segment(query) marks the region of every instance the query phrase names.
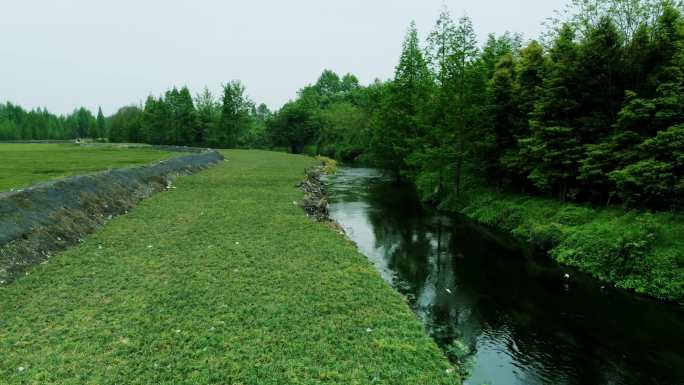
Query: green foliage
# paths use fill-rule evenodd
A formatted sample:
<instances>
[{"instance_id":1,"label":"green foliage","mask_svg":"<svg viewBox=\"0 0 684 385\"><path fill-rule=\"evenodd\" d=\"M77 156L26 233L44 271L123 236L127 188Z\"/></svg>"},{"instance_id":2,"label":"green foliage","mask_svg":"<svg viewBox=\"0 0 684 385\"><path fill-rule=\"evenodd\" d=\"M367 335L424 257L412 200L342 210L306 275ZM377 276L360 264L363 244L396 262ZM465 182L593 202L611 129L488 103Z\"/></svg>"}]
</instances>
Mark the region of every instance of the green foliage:
<instances>
[{"instance_id":1,"label":"green foliage","mask_svg":"<svg viewBox=\"0 0 684 385\"><path fill-rule=\"evenodd\" d=\"M498 193L488 189L481 189L469 196L469 203L460 212L480 222L507 230L517 237L531 242L547 250L559 262L579 267L600 279L620 287L651 295L660 298L678 301L684 300L684 237L684 222L680 214L664 213L647 214L634 211L626 212L616 209L598 209L541 198L534 198Z\"/></svg>"},{"instance_id":2,"label":"green foliage","mask_svg":"<svg viewBox=\"0 0 684 385\"><path fill-rule=\"evenodd\" d=\"M422 137L426 127L426 116L433 85L433 78L430 72L421 48L415 23L411 22L403 43L399 63L396 69L393 81L388 84L384 92L377 118L374 122L370 148L375 163L397 176L403 173L409 173L413 172L407 160L411 153L417 149L419 145L412 139Z\"/></svg>"},{"instance_id":3,"label":"green foliage","mask_svg":"<svg viewBox=\"0 0 684 385\"><path fill-rule=\"evenodd\" d=\"M109 118L109 140L115 142L136 142L157 144L217 147L221 148L232 147L266 148L271 146L266 126L271 114L267 106L262 104L258 108L245 94L245 88L240 82L234 81L224 85L221 101L217 101L213 94L206 88L193 98L187 87L170 89L159 97L149 96L142 108L135 106L125 107Z\"/></svg>"},{"instance_id":4,"label":"green foliage","mask_svg":"<svg viewBox=\"0 0 684 385\"><path fill-rule=\"evenodd\" d=\"M251 117L249 113L251 106L249 101L244 94L245 88L239 81L233 81L223 86L223 95L221 105L220 119L215 131L209 134L209 143L215 143L214 147L234 148L241 144L240 141L248 131Z\"/></svg>"},{"instance_id":5,"label":"green foliage","mask_svg":"<svg viewBox=\"0 0 684 385\"><path fill-rule=\"evenodd\" d=\"M92 137L96 138L104 138L107 136L106 121L106 120L103 113L101 108L98 108L98 111L96 119L96 132L95 136Z\"/></svg>"},{"instance_id":6,"label":"green foliage","mask_svg":"<svg viewBox=\"0 0 684 385\"><path fill-rule=\"evenodd\" d=\"M298 99L285 105L268 126L273 140L298 152L315 144L317 152L351 162L362 159L416 184L423 199L439 205L466 198L464 169L479 170L475 179L487 179L498 188L602 205L620 204L662 210L680 206L682 185L680 167L673 164L680 150L677 146L647 145L661 133L684 122L684 29L680 11L673 4L619 0L601 1L593 3L574 1L567 23L558 23L548 50L534 40L523 49L520 37L514 34L490 35L481 50L475 38L474 27L468 17L454 21L444 6L423 51L413 22L406 35L394 79L363 87L352 77L348 86L333 72L326 69L315 84L301 89Z\"/></svg>"},{"instance_id":7,"label":"green foliage","mask_svg":"<svg viewBox=\"0 0 684 385\"><path fill-rule=\"evenodd\" d=\"M475 356L476 350L460 339L456 339L446 347L446 353L452 362L456 362L459 375L465 379L475 365Z\"/></svg>"},{"instance_id":8,"label":"green foliage","mask_svg":"<svg viewBox=\"0 0 684 385\"><path fill-rule=\"evenodd\" d=\"M659 0L570 0L563 11L551 20L551 37L555 36L554 32L558 31L563 24L570 24L584 35L589 34L593 28L605 18L609 18L617 27L622 37L628 39L634 37L642 26L651 23L663 14L666 5L682 8L681 1Z\"/></svg>"},{"instance_id":9,"label":"green foliage","mask_svg":"<svg viewBox=\"0 0 684 385\"><path fill-rule=\"evenodd\" d=\"M269 123L269 128L272 142L277 145L287 145L291 152L297 154L302 152L307 144L313 143L320 128L320 123L317 116L316 101L311 94L306 94L296 101L285 104L273 119Z\"/></svg>"},{"instance_id":10,"label":"green foliage","mask_svg":"<svg viewBox=\"0 0 684 385\"><path fill-rule=\"evenodd\" d=\"M13 140L63 140L90 137L94 138L98 136L97 131L98 124L90 111L82 107L75 110L67 116L57 116L41 108L29 111L11 103L0 104L0 140L4 141Z\"/></svg>"},{"instance_id":11,"label":"green foliage","mask_svg":"<svg viewBox=\"0 0 684 385\"><path fill-rule=\"evenodd\" d=\"M143 112L138 106L126 106L118 110L110 119L110 123L109 142L143 142L145 139L143 135Z\"/></svg>"},{"instance_id":12,"label":"green foliage","mask_svg":"<svg viewBox=\"0 0 684 385\"><path fill-rule=\"evenodd\" d=\"M338 166L338 162L335 160L331 158L318 155L320 156L316 156L316 160L320 162L323 166L323 173L329 175L334 174L337 172Z\"/></svg>"},{"instance_id":13,"label":"green foliage","mask_svg":"<svg viewBox=\"0 0 684 385\"><path fill-rule=\"evenodd\" d=\"M361 108L347 101L331 103L327 108L320 111L319 115L321 125L318 140L320 144L321 153L332 157L336 157L345 161L353 161L366 150L369 129L367 116Z\"/></svg>"}]
</instances>

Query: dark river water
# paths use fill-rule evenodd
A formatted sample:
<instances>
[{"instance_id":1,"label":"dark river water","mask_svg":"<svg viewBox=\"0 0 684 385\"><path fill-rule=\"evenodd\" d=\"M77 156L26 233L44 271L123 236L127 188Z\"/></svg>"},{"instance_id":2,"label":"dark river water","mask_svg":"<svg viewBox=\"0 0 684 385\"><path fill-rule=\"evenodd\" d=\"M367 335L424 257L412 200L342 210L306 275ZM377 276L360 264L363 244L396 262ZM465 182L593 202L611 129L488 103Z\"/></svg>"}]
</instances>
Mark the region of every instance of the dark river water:
<instances>
[{"instance_id":1,"label":"dark river water","mask_svg":"<svg viewBox=\"0 0 684 385\"><path fill-rule=\"evenodd\" d=\"M448 356L465 371L465 383L471 385L597 384L672 385L684 384L684 313L679 306L659 302L607 287L574 270L558 266L542 254L534 252L512 240L460 217L442 215L421 206L412 188L384 178L375 169L341 168L337 174L326 178L331 214L390 284L407 297L415 313Z\"/></svg>"}]
</instances>

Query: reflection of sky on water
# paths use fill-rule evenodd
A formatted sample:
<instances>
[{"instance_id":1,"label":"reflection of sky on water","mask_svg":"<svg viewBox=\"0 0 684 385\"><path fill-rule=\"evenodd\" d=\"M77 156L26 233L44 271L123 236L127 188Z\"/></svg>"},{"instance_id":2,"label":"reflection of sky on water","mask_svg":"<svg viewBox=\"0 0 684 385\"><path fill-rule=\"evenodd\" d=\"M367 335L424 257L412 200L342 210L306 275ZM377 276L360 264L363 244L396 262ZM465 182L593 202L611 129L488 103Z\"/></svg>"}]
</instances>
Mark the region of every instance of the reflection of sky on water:
<instances>
[{"instance_id":1,"label":"reflection of sky on water","mask_svg":"<svg viewBox=\"0 0 684 385\"><path fill-rule=\"evenodd\" d=\"M681 311L652 301L642 300L615 290L599 291L599 284L571 270L577 282L565 283L561 277L567 271L543 259L527 255L494 241L473 224L434 213L421 207L410 187L391 182L374 169L341 168L337 175L327 178L331 214L379 271L382 277L408 298L414 311L434 339L444 348L457 338L470 348L474 364L466 381L466 385L551 384L684 384L683 329ZM672 339L668 331L679 331Z\"/></svg>"}]
</instances>

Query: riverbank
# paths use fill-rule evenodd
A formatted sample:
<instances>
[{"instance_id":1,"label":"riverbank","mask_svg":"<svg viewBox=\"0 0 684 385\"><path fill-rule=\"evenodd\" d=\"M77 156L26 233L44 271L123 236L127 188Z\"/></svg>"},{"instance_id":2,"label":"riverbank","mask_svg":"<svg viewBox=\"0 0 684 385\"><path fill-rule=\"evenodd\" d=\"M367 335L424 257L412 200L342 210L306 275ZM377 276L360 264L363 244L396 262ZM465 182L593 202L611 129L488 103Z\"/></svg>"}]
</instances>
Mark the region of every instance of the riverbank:
<instances>
[{"instance_id":1,"label":"riverbank","mask_svg":"<svg viewBox=\"0 0 684 385\"><path fill-rule=\"evenodd\" d=\"M343 235L307 217L299 206L303 193L294 186L303 179L303 170L315 164L312 158L271 152L249 151L224 151L226 162L192 176L177 178L171 191L152 196L75 247L53 258L10 285L0 289L0 377L8 384L30 383L53 384L75 383L280 384L458 384L457 374L411 311L404 298L383 281L372 266Z\"/></svg>"},{"instance_id":2,"label":"riverbank","mask_svg":"<svg viewBox=\"0 0 684 385\"><path fill-rule=\"evenodd\" d=\"M548 252L559 263L577 267L601 280L619 287L669 301L684 302L684 217L673 213L642 213L614 208L599 209L543 198L499 193L485 188L467 193L466 205L456 211L481 223L508 231L518 238L530 242Z\"/></svg>"},{"instance_id":3,"label":"riverbank","mask_svg":"<svg viewBox=\"0 0 684 385\"><path fill-rule=\"evenodd\" d=\"M410 183L397 183L376 169L341 167L337 174L325 177L330 215L374 265L383 278L404 295L429 334L458 366L468 384L545 385L602 384L651 385L684 383L683 337L670 331L684 329L682 307L611 287L573 268L562 266L505 232L473 221L462 215L446 214L421 203L415 188ZM568 272L571 279L562 278Z\"/></svg>"}]
</instances>

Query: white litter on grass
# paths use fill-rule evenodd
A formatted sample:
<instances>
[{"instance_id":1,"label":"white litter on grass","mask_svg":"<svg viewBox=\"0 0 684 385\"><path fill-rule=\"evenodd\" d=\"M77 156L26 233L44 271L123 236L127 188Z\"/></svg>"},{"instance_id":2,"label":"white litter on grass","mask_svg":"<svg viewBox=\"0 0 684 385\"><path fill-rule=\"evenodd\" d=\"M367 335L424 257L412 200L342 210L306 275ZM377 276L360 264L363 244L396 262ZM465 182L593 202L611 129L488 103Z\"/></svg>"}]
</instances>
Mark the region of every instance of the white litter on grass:
<instances>
[{"instance_id":1,"label":"white litter on grass","mask_svg":"<svg viewBox=\"0 0 684 385\"><path fill-rule=\"evenodd\" d=\"M25 369L24 367L19 367L18 370L19 372L23 372Z\"/></svg>"},{"instance_id":2,"label":"white litter on grass","mask_svg":"<svg viewBox=\"0 0 684 385\"><path fill-rule=\"evenodd\" d=\"M368 328L366 330L367 333L371 333L373 330L374 329Z\"/></svg>"},{"instance_id":3,"label":"white litter on grass","mask_svg":"<svg viewBox=\"0 0 684 385\"><path fill-rule=\"evenodd\" d=\"M455 371L454 368L448 368L447 370L446 368L446 373L449 374L455 373L453 372Z\"/></svg>"},{"instance_id":4,"label":"white litter on grass","mask_svg":"<svg viewBox=\"0 0 684 385\"><path fill-rule=\"evenodd\" d=\"M571 276L567 273L565 273L564 276L565 279L569 279L570 277Z\"/></svg>"},{"instance_id":5,"label":"white litter on grass","mask_svg":"<svg viewBox=\"0 0 684 385\"><path fill-rule=\"evenodd\" d=\"M182 331L180 329L176 329L175 332L175 333L179 333Z\"/></svg>"},{"instance_id":6,"label":"white litter on grass","mask_svg":"<svg viewBox=\"0 0 684 385\"><path fill-rule=\"evenodd\" d=\"M148 245L147 248L152 248L153 246L152 245Z\"/></svg>"},{"instance_id":7,"label":"white litter on grass","mask_svg":"<svg viewBox=\"0 0 684 385\"><path fill-rule=\"evenodd\" d=\"M448 288L445 289L447 293L452 294L452 291Z\"/></svg>"},{"instance_id":8,"label":"white litter on grass","mask_svg":"<svg viewBox=\"0 0 684 385\"><path fill-rule=\"evenodd\" d=\"M236 241L235 244L237 245L241 244L240 243Z\"/></svg>"},{"instance_id":9,"label":"white litter on grass","mask_svg":"<svg viewBox=\"0 0 684 385\"><path fill-rule=\"evenodd\" d=\"M98 245L98 249L102 249L103 248L102 245Z\"/></svg>"}]
</instances>

